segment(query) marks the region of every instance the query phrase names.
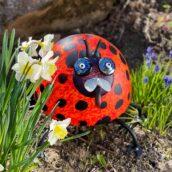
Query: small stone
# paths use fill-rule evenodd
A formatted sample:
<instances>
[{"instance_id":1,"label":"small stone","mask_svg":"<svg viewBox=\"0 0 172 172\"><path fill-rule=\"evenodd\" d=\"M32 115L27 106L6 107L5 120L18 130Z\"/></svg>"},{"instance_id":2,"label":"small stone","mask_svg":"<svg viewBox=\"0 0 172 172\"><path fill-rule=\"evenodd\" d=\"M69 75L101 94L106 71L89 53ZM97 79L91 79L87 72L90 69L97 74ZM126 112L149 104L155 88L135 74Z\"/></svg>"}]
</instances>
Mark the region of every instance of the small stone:
<instances>
[{"instance_id":1,"label":"small stone","mask_svg":"<svg viewBox=\"0 0 172 172\"><path fill-rule=\"evenodd\" d=\"M137 125L134 129L134 133L135 132L137 136L142 137L146 136L145 135L145 132L138 126Z\"/></svg>"},{"instance_id":2,"label":"small stone","mask_svg":"<svg viewBox=\"0 0 172 172\"><path fill-rule=\"evenodd\" d=\"M172 160L168 160L170 161L167 161L167 167L171 172L172 170Z\"/></svg>"},{"instance_id":3,"label":"small stone","mask_svg":"<svg viewBox=\"0 0 172 172\"><path fill-rule=\"evenodd\" d=\"M166 164L163 162L158 162L158 167L160 171L166 171L167 169L166 168Z\"/></svg>"}]
</instances>

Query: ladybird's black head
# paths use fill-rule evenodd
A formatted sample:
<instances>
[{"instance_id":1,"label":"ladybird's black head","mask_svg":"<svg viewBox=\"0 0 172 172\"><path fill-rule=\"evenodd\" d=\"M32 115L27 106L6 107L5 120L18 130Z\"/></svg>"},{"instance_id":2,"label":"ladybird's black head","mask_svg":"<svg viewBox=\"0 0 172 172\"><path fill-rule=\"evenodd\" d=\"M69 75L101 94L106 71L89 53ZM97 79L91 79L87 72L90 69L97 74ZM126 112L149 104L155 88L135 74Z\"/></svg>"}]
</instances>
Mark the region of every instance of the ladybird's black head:
<instances>
[{"instance_id":1,"label":"ladybird's black head","mask_svg":"<svg viewBox=\"0 0 172 172\"><path fill-rule=\"evenodd\" d=\"M74 73L73 77L74 83L79 92L86 96L91 97L95 97L96 104L100 107L101 105L101 96L105 94L110 91L113 84L113 80L114 76L113 74L115 70L115 65L111 59L109 58L101 58L101 56L99 52L98 52L100 41L98 43L96 48L94 52L90 54L88 45L86 41L84 39L84 41L86 48L86 57L80 58L75 62L74 67Z\"/></svg>"}]
</instances>

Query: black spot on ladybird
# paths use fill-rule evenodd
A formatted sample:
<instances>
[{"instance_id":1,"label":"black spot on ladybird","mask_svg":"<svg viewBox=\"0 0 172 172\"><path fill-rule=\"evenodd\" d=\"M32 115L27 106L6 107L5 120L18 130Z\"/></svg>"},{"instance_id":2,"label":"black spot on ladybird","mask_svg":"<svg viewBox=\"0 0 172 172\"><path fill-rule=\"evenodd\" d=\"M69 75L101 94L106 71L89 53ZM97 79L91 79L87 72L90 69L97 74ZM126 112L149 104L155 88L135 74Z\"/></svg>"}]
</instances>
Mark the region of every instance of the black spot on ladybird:
<instances>
[{"instance_id":1,"label":"black spot on ladybird","mask_svg":"<svg viewBox=\"0 0 172 172\"><path fill-rule=\"evenodd\" d=\"M86 126L87 124L87 122L85 121L79 121L81 127L82 126Z\"/></svg>"},{"instance_id":2,"label":"black spot on ladybird","mask_svg":"<svg viewBox=\"0 0 172 172\"><path fill-rule=\"evenodd\" d=\"M96 125L99 124L103 124L108 123L112 120L111 119L109 116L106 116L104 117L100 120L97 121Z\"/></svg>"},{"instance_id":3,"label":"black spot on ladybird","mask_svg":"<svg viewBox=\"0 0 172 172\"><path fill-rule=\"evenodd\" d=\"M115 109L119 109L123 104L123 100L121 99L119 99L116 104L115 107Z\"/></svg>"},{"instance_id":4,"label":"black spot on ladybird","mask_svg":"<svg viewBox=\"0 0 172 172\"><path fill-rule=\"evenodd\" d=\"M78 38L78 42L81 44L84 44L85 45L84 41L81 37L79 40Z\"/></svg>"},{"instance_id":5,"label":"black spot on ladybird","mask_svg":"<svg viewBox=\"0 0 172 172\"><path fill-rule=\"evenodd\" d=\"M29 109L31 110L35 107L34 106L36 103L35 95L33 95L30 100L30 105Z\"/></svg>"},{"instance_id":6,"label":"black spot on ladybird","mask_svg":"<svg viewBox=\"0 0 172 172\"><path fill-rule=\"evenodd\" d=\"M39 97L37 92L35 92L34 96L35 102L38 98Z\"/></svg>"},{"instance_id":7,"label":"black spot on ladybird","mask_svg":"<svg viewBox=\"0 0 172 172\"><path fill-rule=\"evenodd\" d=\"M101 42L99 46L100 48L105 49L106 49L106 44L103 42Z\"/></svg>"},{"instance_id":8,"label":"black spot on ladybird","mask_svg":"<svg viewBox=\"0 0 172 172\"><path fill-rule=\"evenodd\" d=\"M57 115L56 113L56 118L60 120L64 120L65 118L65 116L59 113Z\"/></svg>"},{"instance_id":9,"label":"black spot on ladybird","mask_svg":"<svg viewBox=\"0 0 172 172\"><path fill-rule=\"evenodd\" d=\"M44 105L43 110L46 111L48 110L48 106L46 105Z\"/></svg>"},{"instance_id":10,"label":"black spot on ladybird","mask_svg":"<svg viewBox=\"0 0 172 172\"><path fill-rule=\"evenodd\" d=\"M43 92L45 87L44 86L42 83L40 86L40 91Z\"/></svg>"},{"instance_id":11,"label":"black spot on ladybird","mask_svg":"<svg viewBox=\"0 0 172 172\"><path fill-rule=\"evenodd\" d=\"M103 109L107 107L107 101L106 103L105 101L101 103L101 108Z\"/></svg>"},{"instance_id":12,"label":"black spot on ladybird","mask_svg":"<svg viewBox=\"0 0 172 172\"><path fill-rule=\"evenodd\" d=\"M70 37L67 37L63 39L61 39L58 43L61 45L66 45L70 43L72 40L73 42L74 37L73 39L73 36L68 36Z\"/></svg>"},{"instance_id":13,"label":"black spot on ladybird","mask_svg":"<svg viewBox=\"0 0 172 172\"><path fill-rule=\"evenodd\" d=\"M128 81L130 78L129 73L130 72L126 71L126 77Z\"/></svg>"},{"instance_id":14,"label":"black spot on ladybird","mask_svg":"<svg viewBox=\"0 0 172 172\"><path fill-rule=\"evenodd\" d=\"M59 102L58 106L62 108L67 104L65 103L67 103L65 99L60 99L56 102Z\"/></svg>"},{"instance_id":15,"label":"black spot on ladybird","mask_svg":"<svg viewBox=\"0 0 172 172\"><path fill-rule=\"evenodd\" d=\"M87 109L88 105L87 102L83 101L84 100L80 100L76 103L75 107L76 109L82 111L86 109Z\"/></svg>"},{"instance_id":16,"label":"black spot on ladybird","mask_svg":"<svg viewBox=\"0 0 172 172\"><path fill-rule=\"evenodd\" d=\"M62 84L63 84L67 81L68 77L67 74L62 73L62 75L61 73L58 77L59 82Z\"/></svg>"},{"instance_id":17,"label":"black spot on ladybird","mask_svg":"<svg viewBox=\"0 0 172 172\"><path fill-rule=\"evenodd\" d=\"M106 116L102 118L103 123L109 123L111 120L112 119L108 116Z\"/></svg>"},{"instance_id":18,"label":"black spot on ladybird","mask_svg":"<svg viewBox=\"0 0 172 172\"><path fill-rule=\"evenodd\" d=\"M117 54L117 52L115 48L111 46L109 48L111 52L115 55Z\"/></svg>"},{"instance_id":19,"label":"black spot on ladybird","mask_svg":"<svg viewBox=\"0 0 172 172\"><path fill-rule=\"evenodd\" d=\"M58 51L56 52L54 52L54 56L53 57L55 58L59 56L60 56L60 52Z\"/></svg>"},{"instance_id":20,"label":"black spot on ladybird","mask_svg":"<svg viewBox=\"0 0 172 172\"><path fill-rule=\"evenodd\" d=\"M128 93L128 100L130 100L130 93Z\"/></svg>"},{"instance_id":21,"label":"black spot on ladybird","mask_svg":"<svg viewBox=\"0 0 172 172\"><path fill-rule=\"evenodd\" d=\"M116 95L120 95L122 93L122 89L120 84L119 83L117 84L116 85L114 89L114 91Z\"/></svg>"},{"instance_id":22,"label":"black spot on ladybird","mask_svg":"<svg viewBox=\"0 0 172 172\"><path fill-rule=\"evenodd\" d=\"M78 51L76 50L72 52L67 56L66 60L66 64L69 68L73 68L74 67L74 63L77 61L78 57Z\"/></svg>"},{"instance_id":23,"label":"black spot on ladybird","mask_svg":"<svg viewBox=\"0 0 172 172\"><path fill-rule=\"evenodd\" d=\"M77 45L73 43L70 43L64 46L64 51L68 51L74 49Z\"/></svg>"},{"instance_id":24,"label":"black spot on ladybird","mask_svg":"<svg viewBox=\"0 0 172 172\"><path fill-rule=\"evenodd\" d=\"M127 63L123 55L120 53L120 57L121 61L125 64L127 64Z\"/></svg>"},{"instance_id":25,"label":"black spot on ladybird","mask_svg":"<svg viewBox=\"0 0 172 172\"><path fill-rule=\"evenodd\" d=\"M85 50L81 50L79 54L79 58L82 58L86 57L86 51Z\"/></svg>"}]
</instances>

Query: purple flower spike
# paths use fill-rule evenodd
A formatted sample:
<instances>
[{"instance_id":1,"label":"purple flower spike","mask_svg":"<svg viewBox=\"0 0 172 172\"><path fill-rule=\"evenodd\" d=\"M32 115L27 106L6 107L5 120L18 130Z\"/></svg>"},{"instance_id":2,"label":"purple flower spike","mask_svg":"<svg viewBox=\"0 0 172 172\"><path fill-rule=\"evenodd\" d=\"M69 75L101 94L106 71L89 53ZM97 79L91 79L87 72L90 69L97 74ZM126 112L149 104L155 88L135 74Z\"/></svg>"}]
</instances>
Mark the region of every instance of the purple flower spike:
<instances>
[{"instance_id":1,"label":"purple flower spike","mask_svg":"<svg viewBox=\"0 0 172 172\"><path fill-rule=\"evenodd\" d=\"M172 77L170 78L169 78L168 82L170 86L172 83Z\"/></svg>"},{"instance_id":2,"label":"purple flower spike","mask_svg":"<svg viewBox=\"0 0 172 172\"><path fill-rule=\"evenodd\" d=\"M157 73L160 69L160 66L158 65L155 66L155 70Z\"/></svg>"},{"instance_id":3,"label":"purple flower spike","mask_svg":"<svg viewBox=\"0 0 172 172\"><path fill-rule=\"evenodd\" d=\"M167 82L169 80L169 76L166 75L164 78L164 82Z\"/></svg>"},{"instance_id":4,"label":"purple flower spike","mask_svg":"<svg viewBox=\"0 0 172 172\"><path fill-rule=\"evenodd\" d=\"M156 60L156 56L155 53L152 52L151 55L151 57L153 61Z\"/></svg>"},{"instance_id":5,"label":"purple flower spike","mask_svg":"<svg viewBox=\"0 0 172 172\"><path fill-rule=\"evenodd\" d=\"M172 49L169 53L169 58L172 59Z\"/></svg>"},{"instance_id":6,"label":"purple flower spike","mask_svg":"<svg viewBox=\"0 0 172 172\"><path fill-rule=\"evenodd\" d=\"M150 54L148 53L146 53L145 58L146 60L150 60L149 59Z\"/></svg>"},{"instance_id":7,"label":"purple flower spike","mask_svg":"<svg viewBox=\"0 0 172 172\"><path fill-rule=\"evenodd\" d=\"M165 86L169 86L169 85L171 81L170 80L171 78L170 77L166 75L164 78L164 80Z\"/></svg>"},{"instance_id":8,"label":"purple flower spike","mask_svg":"<svg viewBox=\"0 0 172 172\"><path fill-rule=\"evenodd\" d=\"M151 61L149 60L146 61L146 66L148 66L149 67L151 63Z\"/></svg>"},{"instance_id":9,"label":"purple flower spike","mask_svg":"<svg viewBox=\"0 0 172 172\"><path fill-rule=\"evenodd\" d=\"M147 48L147 53L150 54L152 53L152 48L150 47Z\"/></svg>"},{"instance_id":10,"label":"purple flower spike","mask_svg":"<svg viewBox=\"0 0 172 172\"><path fill-rule=\"evenodd\" d=\"M148 81L148 77L146 75L143 80L144 83L147 83Z\"/></svg>"}]
</instances>

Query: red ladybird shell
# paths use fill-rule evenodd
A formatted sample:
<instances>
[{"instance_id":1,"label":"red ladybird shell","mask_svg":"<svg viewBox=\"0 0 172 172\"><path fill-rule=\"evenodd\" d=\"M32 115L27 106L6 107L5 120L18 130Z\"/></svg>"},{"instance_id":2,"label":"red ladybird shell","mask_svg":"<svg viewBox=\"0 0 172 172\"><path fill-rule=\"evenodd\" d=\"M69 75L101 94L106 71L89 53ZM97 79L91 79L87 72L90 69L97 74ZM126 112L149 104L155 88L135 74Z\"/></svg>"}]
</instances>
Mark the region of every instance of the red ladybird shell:
<instances>
[{"instance_id":1,"label":"red ladybird shell","mask_svg":"<svg viewBox=\"0 0 172 172\"><path fill-rule=\"evenodd\" d=\"M59 58L56 63L57 69L53 77L57 77L55 81L54 89L45 106L44 107L44 113L49 115L56 103L60 100L60 104L55 111L52 117L53 119L62 120L66 118L71 118L71 124L78 125L86 125L91 126L102 123L111 121L117 118L126 111L129 105L131 96L131 87L130 74L128 66L126 61L121 53L118 48L113 45L102 37L90 34L78 34L76 35L72 35L65 38L56 43L53 48L54 53L54 57L59 56ZM95 50L97 45L100 40L101 42L99 46L99 52L102 58L108 57L112 60L116 66L114 74L114 79L112 87L110 91L106 94L102 96L102 103L100 108L95 105L95 98L85 96L78 91L75 86L73 80L74 67L71 64L75 62L79 58L81 58L86 55L86 48L83 40L86 40L89 46L90 52ZM43 81L40 87L37 91L37 95L45 88L48 83L47 81Z\"/></svg>"}]
</instances>

